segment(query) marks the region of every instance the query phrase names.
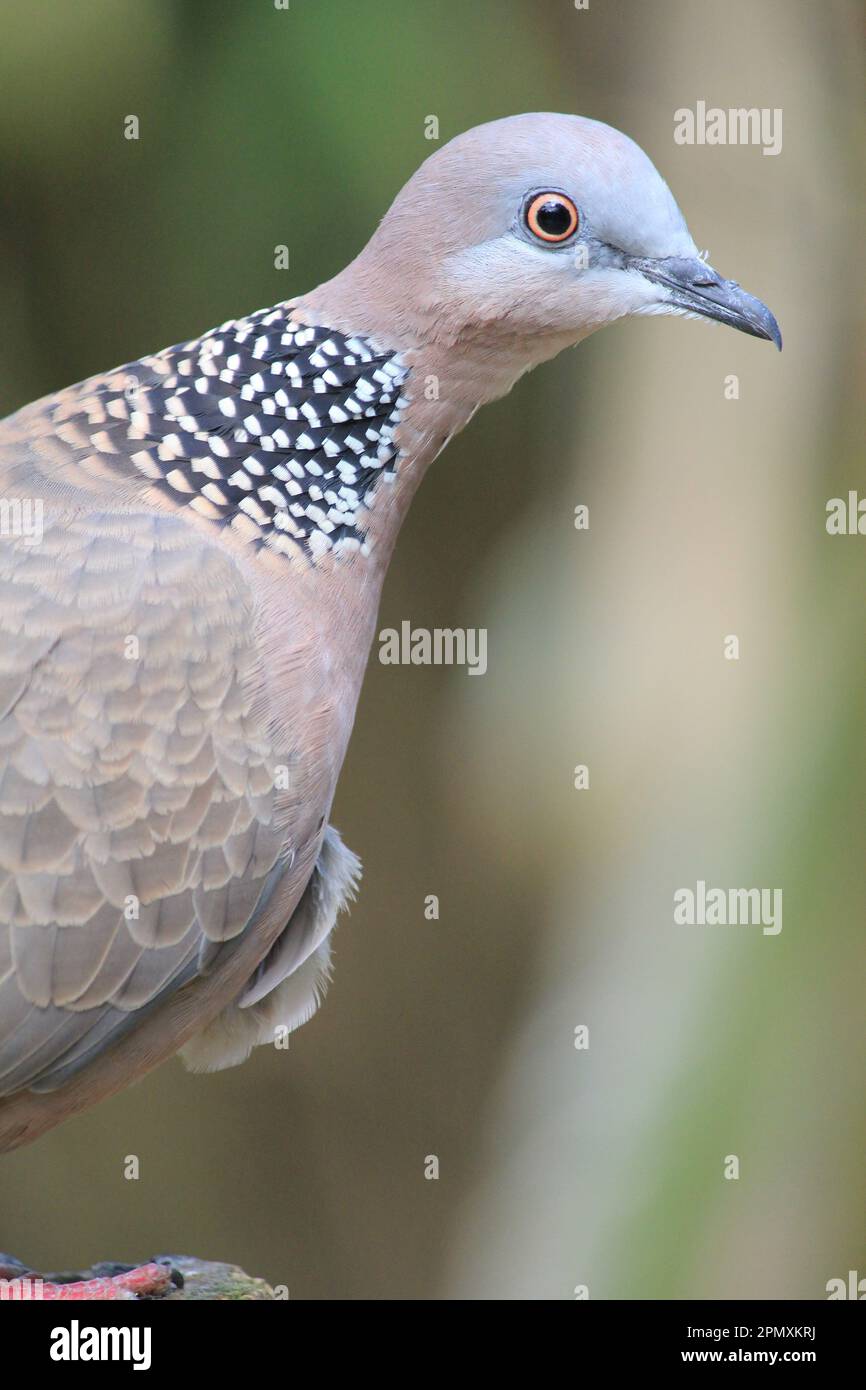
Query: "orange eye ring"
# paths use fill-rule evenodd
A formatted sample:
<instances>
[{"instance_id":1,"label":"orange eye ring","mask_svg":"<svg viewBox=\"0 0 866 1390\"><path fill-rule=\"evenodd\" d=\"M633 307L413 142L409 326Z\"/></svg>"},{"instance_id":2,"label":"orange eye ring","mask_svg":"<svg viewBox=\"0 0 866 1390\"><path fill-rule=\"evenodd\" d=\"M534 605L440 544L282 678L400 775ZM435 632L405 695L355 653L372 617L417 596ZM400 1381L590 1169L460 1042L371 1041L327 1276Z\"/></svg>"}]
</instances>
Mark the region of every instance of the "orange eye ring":
<instances>
[{"instance_id":1,"label":"orange eye ring","mask_svg":"<svg viewBox=\"0 0 866 1390\"><path fill-rule=\"evenodd\" d=\"M577 231L579 223L579 216L577 208L571 199L564 194L556 191L545 191L532 196L525 208L524 219L527 227L534 237L548 244L558 244L569 240Z\"/></svg>"}]
</instances>

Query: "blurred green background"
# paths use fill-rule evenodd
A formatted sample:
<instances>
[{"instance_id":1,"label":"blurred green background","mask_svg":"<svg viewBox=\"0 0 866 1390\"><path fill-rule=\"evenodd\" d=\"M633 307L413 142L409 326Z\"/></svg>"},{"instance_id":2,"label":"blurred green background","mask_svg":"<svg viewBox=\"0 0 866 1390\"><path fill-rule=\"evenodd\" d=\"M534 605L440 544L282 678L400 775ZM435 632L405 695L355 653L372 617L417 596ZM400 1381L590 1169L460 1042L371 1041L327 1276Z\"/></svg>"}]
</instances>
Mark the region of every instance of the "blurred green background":
<instances>
[{"instance_id":1,"label":"blurred green background","mask_svg":"<svg viewBox=\"0 0 866 1390\"><path fill-rule=\"evenodd\" d=\"M620 323L522 381L509 398L482 412L431 471L405 527L387 583L380 625L487 626L489 672L371 665L333 818L366 865L361 900L337 933L335 978L325 1007L282 1054L261 1049L242 1070L191 1078L176 1063L0 1163L0 1247L46 1269L171 1250L236 1261L305 1298L569 1298L584 1283L594 1298L823 1298L827 1279L866 1269L864 1246L864 868L866 864L866 538L826 535L825 501L866 485L862 456L863 11L853 0L594 1L582 12L569 0L293 0L285 12L268 0L36 0L0 3L0 411L313 286L354 256L402 183L430 151L424 117L437 115L443 140L477 122L528 109L579 111L628 130L661 168L712 263L771 304L785 332L785 353L729 331L667 318ZM782 887L784 931L674 927L671 894L700 878L717 885ZM783 108L784 151L675 145L673 111L696 104ZM590 506L590 531L573 530L576 504ZM723 660L726 634L740 636L740 661ZM126 114L141 118L140 141L122 138ZM572 789L577 763L590 766L590 790ZM739 1155L740 1180L723 1179L725 1155ZM141 1158L140 1181L123 1178L127 1154ZM277 244L290 247L290 270L273 269ZM424 920L429 893L441 899L440 921ZM590 1027L589 1051L573 1048L577 1025ZM740 399L724 399L728 374L740 377ZM430 1154L440 1158L438 1182L423 1175Z\"/></svg>"}]
</instances>

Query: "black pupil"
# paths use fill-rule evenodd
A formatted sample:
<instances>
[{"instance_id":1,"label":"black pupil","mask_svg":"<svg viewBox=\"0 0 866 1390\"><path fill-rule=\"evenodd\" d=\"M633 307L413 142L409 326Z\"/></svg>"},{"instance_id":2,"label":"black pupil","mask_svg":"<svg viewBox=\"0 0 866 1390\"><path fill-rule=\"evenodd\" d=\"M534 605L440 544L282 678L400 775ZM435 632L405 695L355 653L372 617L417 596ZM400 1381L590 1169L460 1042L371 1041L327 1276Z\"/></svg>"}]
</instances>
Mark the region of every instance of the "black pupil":
<instances>
[{"instance_id":1,"label":"black pupil","mask_svg":"<svg viewBox=\"0 0 866 1390\"><path fill-rule=\"evenodd\" d=\"M572 215L570 210L565 204L558 200L551 199L542 204L536 211L536 221L539 228L549 236L561 236L569 232L572 224Z\"/></svg>"}]
</instances>

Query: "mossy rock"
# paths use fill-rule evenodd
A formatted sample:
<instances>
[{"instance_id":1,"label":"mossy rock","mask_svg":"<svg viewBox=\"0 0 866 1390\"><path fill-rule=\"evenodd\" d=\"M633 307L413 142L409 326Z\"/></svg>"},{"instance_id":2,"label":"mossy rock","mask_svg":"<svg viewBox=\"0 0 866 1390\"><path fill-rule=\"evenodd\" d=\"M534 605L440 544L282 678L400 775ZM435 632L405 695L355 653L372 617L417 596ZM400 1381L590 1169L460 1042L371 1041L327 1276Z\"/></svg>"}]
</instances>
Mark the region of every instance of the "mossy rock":
<instances>
[{"instance_id":1,"label":"mossy rock","mask_svg":"<svg viewBox=\"0 0 866 1390\"><path fill-rule=\"evenodd\" d=\"M222 1301L245 1300L276 1300L277 1296L269 1284L263 1279L251 1276L236 1265L219 1262L201 1260L194 1257L170 1255L156 1257L166 1261L183 1276L183 1287L172 1289L165 1297L165 1301L194 1300L217 1300Z\"/></svg>"}]
</instances>

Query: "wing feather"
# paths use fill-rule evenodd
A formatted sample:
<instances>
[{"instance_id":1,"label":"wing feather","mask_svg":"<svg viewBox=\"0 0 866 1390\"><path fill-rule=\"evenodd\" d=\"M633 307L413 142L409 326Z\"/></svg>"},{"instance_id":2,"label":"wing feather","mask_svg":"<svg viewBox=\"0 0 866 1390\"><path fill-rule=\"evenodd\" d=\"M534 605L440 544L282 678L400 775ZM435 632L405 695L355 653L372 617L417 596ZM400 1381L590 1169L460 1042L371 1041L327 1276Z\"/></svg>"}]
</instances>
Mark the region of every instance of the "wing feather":
<instances>
[{"instance_id":1,"label":"wing feather","mask_svg":"<svg viewBox=\"0 0 866 1390\"><path fill-rule=\"evenodd\" d=\"M266 882L290 848L274 816L274 756L259 707L251 593L231 557L180 516L78 512L50 521L39 544L5 538L0 545L0 1096L56 1086L194 975L210 967L222 944L244 932Z\"/></svg>"}]
</instances>

